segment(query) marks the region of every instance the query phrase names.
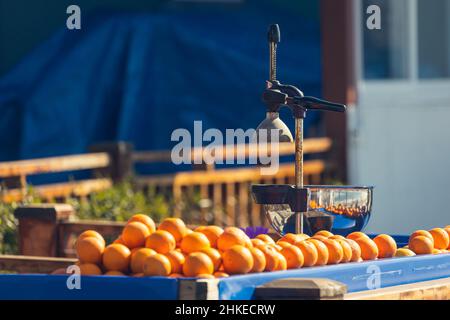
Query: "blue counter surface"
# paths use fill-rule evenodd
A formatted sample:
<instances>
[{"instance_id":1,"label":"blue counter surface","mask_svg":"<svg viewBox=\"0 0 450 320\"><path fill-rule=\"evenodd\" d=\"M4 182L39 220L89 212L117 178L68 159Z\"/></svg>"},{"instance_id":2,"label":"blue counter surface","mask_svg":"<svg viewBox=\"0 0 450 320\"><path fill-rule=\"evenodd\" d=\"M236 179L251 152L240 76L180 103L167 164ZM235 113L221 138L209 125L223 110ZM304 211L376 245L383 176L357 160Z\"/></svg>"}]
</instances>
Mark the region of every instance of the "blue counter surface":
<instances>
[{"instance_id":1,"label":"blue counter surface","mask_svg":"<svg viewBox=\"0 0 450 320\"><path fill-rule=\"evenodd\" d=\"M353 292L371 289L378 276L380 287L386 287L450 277L450 254L440 254L378 260L329 266L306 268L276 272L252 274L219 279L219 299L252 299L256 287L276 279L287 278L327 278L342 282L348 286L348 291ZM68 275L27 275L1 274L0 279L0 299L135 299L156 299L161 300L178 298L179 279L156 277L143 277L139 278L111 276L81 276L81 289L68 289L67 284ZM396 237L398 244L402 245L407 238L403 237Z\"/></svg>"}]
</instances>

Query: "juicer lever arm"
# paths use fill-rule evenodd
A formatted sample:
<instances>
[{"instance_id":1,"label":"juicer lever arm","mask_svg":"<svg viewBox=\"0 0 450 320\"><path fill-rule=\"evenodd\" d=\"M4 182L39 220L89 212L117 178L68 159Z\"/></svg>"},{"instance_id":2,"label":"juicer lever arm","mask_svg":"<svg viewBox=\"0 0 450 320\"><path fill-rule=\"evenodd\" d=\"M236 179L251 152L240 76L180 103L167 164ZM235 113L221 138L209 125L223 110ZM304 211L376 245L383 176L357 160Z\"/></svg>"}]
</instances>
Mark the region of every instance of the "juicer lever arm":
<instances>
[{"instance_id":1,"label":"juicer lever arm","mask_svg":"<svg viewBox=\"0 0 450 320\"><path fill-rule=\"evenodd\" d=\"M297 96L292 99L293 104L300 106L307 109L319 110L339 112L345 112L347 107L343 104L335 103L309 96L300 97L302 96Z\"/></svg>"},{"instance_id":2,"label":"juicer lever arm","mask_svg":"<svg viewBox=\"0 0 450 320\"><path fill-rule=\"evenodd\" d=\"M273 89L266 89L263 93L262 99L265 104L266 104L267 110L269 112L278 112L281 105L285 105L288 95L284 93L279 90Z\"/></svg>"}]
</instances>

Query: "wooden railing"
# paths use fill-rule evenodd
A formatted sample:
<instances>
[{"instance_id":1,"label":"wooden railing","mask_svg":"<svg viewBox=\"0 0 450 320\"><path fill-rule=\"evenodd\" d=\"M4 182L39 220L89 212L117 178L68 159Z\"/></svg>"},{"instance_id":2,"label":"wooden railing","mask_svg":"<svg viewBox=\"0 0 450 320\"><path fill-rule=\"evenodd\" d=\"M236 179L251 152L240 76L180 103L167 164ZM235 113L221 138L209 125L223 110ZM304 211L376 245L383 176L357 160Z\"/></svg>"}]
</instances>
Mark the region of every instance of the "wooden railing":
<instances>
[{"instance_id":1,"label":"wooden railing","mask_svg":"<svg viewBox=\"0 0 450 320\"><path fill-rule=\"evenodd\" d=\"M2 190L1 195L2 201L7 202L19 201L27 194L27 177L31 175L55 173L59 172L70 171L105 168L110 165L110 156L106 153L93 153L89 154L66 156L7 162L0 162L0 178L3 179L5 190ZM106 178L100 179L88 179L61 183L57 183L33 187L33 190L38 196L48 200L54 200L55 198L66 197L71 195L80 196L85 196L93 192L107 188L112 185L111 179ZM13 187L8 189L8 185Z\"/></svg>"},{"instance_id":2,"label":"wooden railing","mask_svg":"<svg viewBox=\"0 0 450 320\"><path fill-rule=\"evenodd\" d=\"M39 185L33 185L32 188L34 194L48 201L53 201L64 200L67 196L85 197L94 192L110 188L115 181L119 181L131 175L132 161L131 163L132 145L122 142L108 143L98 144L90 147L92 153L25 160L4 162L0 162L0 200L7 203L22 200L26 195L28 191L28 183L27 178L33 175L45 175L66 172L68 177L73 171L91 170L91 178L86 179Z\"/></svg>"}]
</instances>

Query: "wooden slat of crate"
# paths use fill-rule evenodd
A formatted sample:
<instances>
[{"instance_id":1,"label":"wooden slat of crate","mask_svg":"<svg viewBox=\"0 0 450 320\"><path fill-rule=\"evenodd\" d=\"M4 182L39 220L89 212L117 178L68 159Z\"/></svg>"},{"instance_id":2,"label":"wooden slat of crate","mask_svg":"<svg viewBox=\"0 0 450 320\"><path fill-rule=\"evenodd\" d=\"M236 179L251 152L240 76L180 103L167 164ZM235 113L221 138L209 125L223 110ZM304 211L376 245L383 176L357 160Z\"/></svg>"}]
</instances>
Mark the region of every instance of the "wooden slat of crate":
<instances>
[{"instance_id":1,"label":"wooden slat of crate","mask_svg":"<svg viewBox=\"0 0 450 320\"><path fill-rule=\"evenodd\" d=\"M21 256L17 255L0 255L0 270L11 271L22 273L40 273L47 274L52 272L57 269L62 268L66 268L70 265L74 265L77 259L64 258L42 257Z\"/></svg>"},{"instance_id":2,"label":"wooden slat of crate","mask_svg":"<svg viewBox=\"0 0 450 320\"><path fill-rule=\"evenodd\" d=\"M105 178L100 179L91 179L60 183L50 184L39 186L33 186L33 192L37 195L46 199L51 199L73 196L86 196L91 193L109 188L112 186L112 180ZM1 194L1 200L8 203L16 201L20 201L23 197L24 193L24 189L12 189L6 191Z\"/></svg>"},{"instance_id":3,"label":"wooden slat of crate","mask_svg":"<svg viewBox=\"0 0 450 320\"><path fill-rule=\"evenodd\" d=\"M89 230L94 230L98 232L103 235L120 234L122 230L126 223L127 222L104 221L83 220L79 221L62 221L60 224L60 228L64 228L66 233L74 233L78 235L84 231Z\"/></svg>"},{"instance_id":4,"label":"wooden slat of crate","mask_svg":"<svg viewBox=\"0 0 450 320\"><path fill-rule=\"evenodd\" d=\"M110 156L106 153L94 153L90 154L76 155L66 156L45 158L29 160L25 160L5 162L0 162L0 178L18 176L23 176L35 174L67 171L74 170L79 170L99 168L107 167L110 163Z\"/></svg>"},{"instance_id":5,"label":"wooden slat of crate","mask_svg":"<svg viewBox=\"0 0 450 320\"><path fill-rule=\"evenodd\" d=\"M344 299L349 300L450 300L450 277L434 280L414 283L378 289L346 294Z\"/></svg>"}]
</instances>

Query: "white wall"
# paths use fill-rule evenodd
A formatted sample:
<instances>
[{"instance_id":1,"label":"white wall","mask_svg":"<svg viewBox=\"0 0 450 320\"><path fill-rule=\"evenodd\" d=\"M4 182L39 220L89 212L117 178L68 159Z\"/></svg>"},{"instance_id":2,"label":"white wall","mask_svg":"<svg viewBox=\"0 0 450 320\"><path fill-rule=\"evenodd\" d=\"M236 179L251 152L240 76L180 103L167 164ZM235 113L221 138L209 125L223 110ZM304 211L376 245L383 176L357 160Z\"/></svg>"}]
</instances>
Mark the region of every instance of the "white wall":
<instances>
[{"instance_id":1,"label":"white wall","mask_svg":"<svg viewBox=\"0 0 450 320\"><path fill-rule=\"evenodd\" d=\"M426 83L409 82L401 83L392 82L366 83L360 86L358 90L359 99L357 106L348 110L349 127L348 132L350 182L356 185L375 185L372 217L366 230L370 232L397 234L407 234L417 229L428 229L433 227L450 225L450 82L430 81Z\"/></svg>"}]
</instances>

